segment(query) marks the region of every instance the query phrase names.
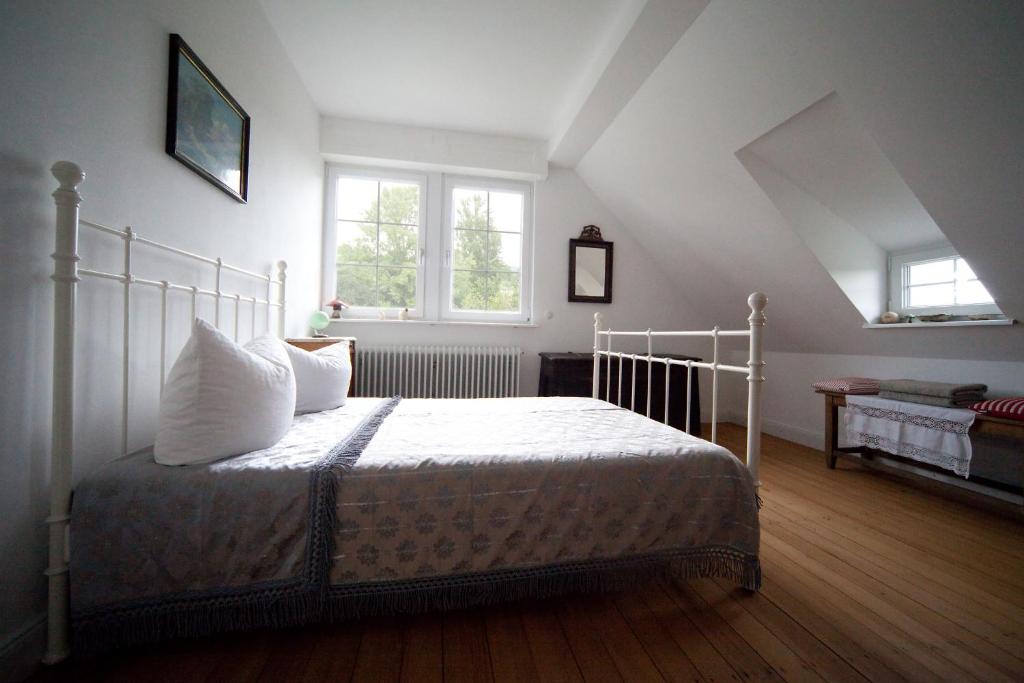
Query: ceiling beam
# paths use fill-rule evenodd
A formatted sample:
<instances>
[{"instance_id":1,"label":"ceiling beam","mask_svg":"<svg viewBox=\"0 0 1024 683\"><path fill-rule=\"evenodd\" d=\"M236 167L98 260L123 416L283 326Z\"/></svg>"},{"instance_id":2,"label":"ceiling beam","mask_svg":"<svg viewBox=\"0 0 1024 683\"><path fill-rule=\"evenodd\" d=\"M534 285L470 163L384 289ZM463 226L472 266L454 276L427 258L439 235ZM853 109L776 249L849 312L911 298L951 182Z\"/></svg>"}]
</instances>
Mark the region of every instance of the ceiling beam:
<instances>
[{"instance_id":1,"label":"ceiling beam","mask_svg":"<svg viewBox=\"0 0 1024 683\"><path fill-rule=\"evenodd\" d=\"M571 116L549 143L549 161L556 165L574 168L629 101L641 85L655 69L707 5L710 0L648 0L631 28L617 48L591 90L573 111Z\"/></svg>"}]
</instances>

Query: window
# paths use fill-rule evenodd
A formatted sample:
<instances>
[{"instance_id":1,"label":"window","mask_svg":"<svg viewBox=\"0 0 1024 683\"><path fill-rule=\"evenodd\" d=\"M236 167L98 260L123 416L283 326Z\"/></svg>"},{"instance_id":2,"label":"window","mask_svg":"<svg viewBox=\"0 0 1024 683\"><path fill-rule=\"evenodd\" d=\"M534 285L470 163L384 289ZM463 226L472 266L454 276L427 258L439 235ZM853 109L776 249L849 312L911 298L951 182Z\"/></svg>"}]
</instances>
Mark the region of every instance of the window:
<instances>
[{"instance_id":1,"label":"window","mask_svg":"<svg viewBox=\"0 0 1024 683\"><path fill-rule=\"evenodd\" d=\"M491 181L448 179L445 196L446 208L444 296L442 314L450 318L505 320L523 320L527 318L524 303L525 298L524 257L528 244L526 231L527 221L528 186Z\"/></svg>"},{"instance_id":2,"label":"window","mask_svg":"<svg viewBox=\"0 0 1024 683\"><path fill-rule=\"evenodd\" d=\"M408 308L411 318L520 323L530 321L531 283L532 186L527 183L475 178L449 177L439 173L417 174L380 169L374 170L328 166L324 246L324 282L327 298L337 297L352 305L345 317L376 319L380 312L393 319L402 308Z\"/></svg>"},{"instance_id":3,"label":"window","mask_svg":"<svg viewBox=\"0 0 1024 683\"><path fill-rule=\"evenodd\" d=\"M328 220L334 231L336 249L333 266L335 270L335 295L350 305L355 313L375 314L375 310L408 309L414 316L422 310L423 286L422 258L424 237L422 218L424 214L425 184L423 177L398 175L378 176L337 171L329 176L329 206L333 211Z\"/></svg>"},{"instance_id":4,"label":"window","mask_svg":"<svg viewBox=\"0 0 1024 683\"><path fill-rule=\"evenodd\" d=\"M896 304L898 312L916 315L938 313L961 315L980 313L1000 313L991 296L965 260L950 247L941 247L896 254L890 256L892 304Z\"/></svg>"}]
</instances>

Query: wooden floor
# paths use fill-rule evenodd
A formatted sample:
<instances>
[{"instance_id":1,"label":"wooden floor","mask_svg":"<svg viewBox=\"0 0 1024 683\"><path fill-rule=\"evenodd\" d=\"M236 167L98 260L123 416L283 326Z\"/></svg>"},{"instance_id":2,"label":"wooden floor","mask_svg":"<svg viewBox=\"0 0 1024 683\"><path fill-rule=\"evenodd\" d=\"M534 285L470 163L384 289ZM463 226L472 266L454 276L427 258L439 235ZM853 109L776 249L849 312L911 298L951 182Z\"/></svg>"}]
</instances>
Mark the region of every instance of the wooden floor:
<instances>
[{"instance_id":1,"label":"wooden floor","mask_svg":"<svg viewBox=\"0 0 1024 683\"><path fill-rule=\"evenodd\" d=\"M703 580L677 586L667 582L638 586L630 592L517 603L493 608L233 636L130 651L92 662L70 663L40 673L37 680L170 681L693 681L761 680L828 681L1024 681L1024 524L953 502L848 462L827 471L820 452L766 436L763 461L762 555L764 584L760 594L748 595L724 581ZM742 430L724 424L722 442L741 453Z\"/></svg>"}]
</instances>

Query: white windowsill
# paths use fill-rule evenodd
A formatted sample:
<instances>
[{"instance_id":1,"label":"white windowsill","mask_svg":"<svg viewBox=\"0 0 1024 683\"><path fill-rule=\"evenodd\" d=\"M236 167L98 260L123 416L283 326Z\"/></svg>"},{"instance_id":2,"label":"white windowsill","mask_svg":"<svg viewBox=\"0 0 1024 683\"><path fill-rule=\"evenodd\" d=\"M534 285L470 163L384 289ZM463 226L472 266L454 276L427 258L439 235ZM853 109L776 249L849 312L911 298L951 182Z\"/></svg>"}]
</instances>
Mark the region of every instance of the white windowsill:
<instances>
[{"instance_id":1,"label":"white windowsill","mask_svg":"<svg viewBox=\"0 0 1024 683\"><path fill-rule=\"evenodd\" d=\"M512 322L477 321L424 320L416 319L405 320L389 319L357 318L330 319L331 325L344 324L388 324L411 325L442 326L472 326L514 328L535 328L540 327L534 323Z\"/></svg>"},{"instance_id":2,"label":"white windowsill","mask_svg":"<svg viewBox=\"0 0 1024 683\"><path fill-rule=\"evenodd\" d=\"M865 323L862 327L866 329L909 328L918 328L923 329L943 327L970 327L977 326L981 327L992 326L1010 326L1017 322L1013 319L997 319L993 320L980 320L976 321L968 320L937 322L891 323L892 324L874 323Z\"/></svg>"}]
</instances>

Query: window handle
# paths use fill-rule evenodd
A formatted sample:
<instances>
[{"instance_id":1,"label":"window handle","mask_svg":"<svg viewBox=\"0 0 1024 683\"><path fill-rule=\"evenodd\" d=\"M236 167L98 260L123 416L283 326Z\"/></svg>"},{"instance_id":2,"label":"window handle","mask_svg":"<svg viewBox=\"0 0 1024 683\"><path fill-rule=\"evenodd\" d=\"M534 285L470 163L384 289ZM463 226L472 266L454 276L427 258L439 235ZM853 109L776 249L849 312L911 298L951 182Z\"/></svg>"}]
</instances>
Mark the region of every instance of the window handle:
<instances>
[{"instance_id":1,"label":"window handle","mask_svg":"<svg viewBox=\"0 0 1024 683\"><path fill-rule=\"evenodd\" d=\"M419 252L419 266L423 266L425 262L425 248L420 247Z\"/></svg>"}]
</instances>

